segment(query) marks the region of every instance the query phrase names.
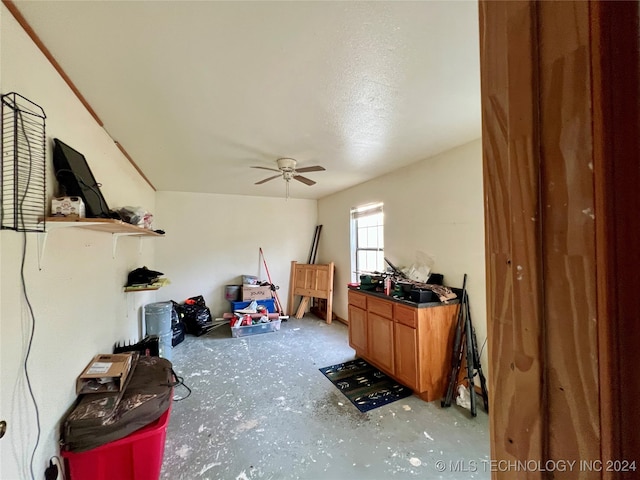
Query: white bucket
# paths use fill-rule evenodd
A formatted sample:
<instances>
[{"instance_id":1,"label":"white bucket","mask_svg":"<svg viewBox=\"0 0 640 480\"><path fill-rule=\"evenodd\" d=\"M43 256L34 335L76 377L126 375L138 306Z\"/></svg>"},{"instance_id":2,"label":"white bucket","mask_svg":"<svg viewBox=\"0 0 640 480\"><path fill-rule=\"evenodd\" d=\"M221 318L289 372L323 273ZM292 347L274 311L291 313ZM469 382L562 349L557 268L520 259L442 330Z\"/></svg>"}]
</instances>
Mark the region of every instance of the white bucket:
<instances>
[{"instance_id":1,"label":"white bucket","mask_svg":"<svg viewBox=\"0 0 640 480\"><path fill-rule=\"evenodd\" d=\"M241 286L239 285L227 285L225 288L225 299L232 302L237 301L239 300Z\"/></svg>"}]
</instances>

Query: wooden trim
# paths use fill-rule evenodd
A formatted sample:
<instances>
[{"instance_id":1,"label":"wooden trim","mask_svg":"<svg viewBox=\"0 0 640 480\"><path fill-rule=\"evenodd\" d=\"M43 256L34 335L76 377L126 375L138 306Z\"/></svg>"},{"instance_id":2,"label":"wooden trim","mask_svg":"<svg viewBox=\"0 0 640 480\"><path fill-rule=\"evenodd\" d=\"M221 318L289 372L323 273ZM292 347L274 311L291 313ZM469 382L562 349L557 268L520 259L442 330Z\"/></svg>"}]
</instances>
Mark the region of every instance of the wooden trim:
<instances>
[{"instance_id":1,"label":"wooden trim","mask_svg":"<svg viewBox=\"0 0 640 480\"><path fill-rule=\"evenodd\" d=\"M544 320L542 314L540 208L539 192L538 117L538 71L537 2L504 2L480 1L480 23L483 142L488 303L489 359L491 366L489 379L492 458L499 461L527 460L538 461L546 457L546 414L543 376L544 360L543 348ZM522 478L520 471L500 472L499 478L510 479ZM528 472L526 479L542 479L542 472Z\"/></svg>"},{"instance_id":2,"label":"wooden trim","mask_svg":"<svg viewBox=\"0 0 640 480\"><path fill-rule=\"evenodd\" d=\"M2 2L13 16L26 33L65 82L81 103L87 110L100 127L104 128L104 124L97 114L66 73L26 20L12 0L2 0ZM119 142L115 141L116 145L137 171L153 190L157 190L155 187L137 165Z\"/></svg>"},{"instance_id":3,"label":"wooden trim","mask_svg":"<svg viewBox=\"0 0 640 480\"><path fill-rule=\"evenodd\" d=\"M154 191L158 191L155 187L142 171L133 160L126 150L124 148L119 142L115 141L115 144L121 152L129 161L142 178L143 178Z\"/></svg>"},{"instance_id":4,"label":"wooden trim","mask_svg":"<svg viewBox=\"0 0 640 480\"><path fill-rule=\"evenodd\" d=\"M595 209L598 214L596 218L596 252L597 288L598 292L597 303L598 318L615 318L608 291L608 284L615 278L614 263L610 257L610 249L614 242L613 236L614 232L607 227L607 219L612 218L611 205L606 199L613 189L611 180L606 177L605 159L610 155L611 149L605 138L604 124L594 120L592 131L594 143L594 176L596 180L594 189ZM609 349L610 340L617 338L616 323L601 321L598 324L598 349L600 382L612 387L599 390L601 426L601 458L620 458L620 433L619 426L620 416L616 392L620 391L619 380L614 373L619 369L617 358ZM603 86L603 52L610 43L610 32L603 26L603 3L593 2L590 9L592 65L592 100L595 118L611 119L610 103L606 101ZM613 472L604 472L602 479L613 480L617 474Z\"/></svg>"},{"instance_id":5,"label":"wooden trim","mask_svg":"<svg viewBox=\"0 0 640 480\"><path fill-rule=\"evenodd\" d=\"M12 0L2 0L3 3L34 43L39 49L66 83L79 100L99 125L104 128L104 124L62 68L26 20Z\"/></svg>"},{"instance_id":6,"label":"wooden trim","mask_svg":"<svg viewBox=\"0 0 640 480\"><path fill-rule=\"evenodd\" d=\"M347 326L349 325L348 321L345 319L338 316L334 316L335 320Z\"/></svg>"},{"instance_id":7,"label":"wooden trim","mask_svg":"<svg viewBox=\"0 0 640 480\"><path fill-rule=\"evenodd\" d=\"M590 2L499 2L480 0L480 23L483 141L489 353L491 366L490 409L492 459L499 460L605 460L601 443L601 392L603 388L598 357L618 355L615 345L600 337L599 323L606 322L607 306L597 306L596 199L593 165L594 145L591 72L593 68ZM496 479L546 479L546 472L494 472ZM627 103L638 109L629 99L639 97L628 92ZM637 74L628 82L637 88ZM602 164L611 167L612 157ZM624 39L633 44L633 35ZM636 320L640 315L626 315ZM623 398L621 391L612 394Z\"/></svg>"},{"instance_id":8,"label":"wooden trim","mask_svg":"<svg viewBox=\"0 0 640 480\"><path fill-rule=\"evenodd\" d=\"M640 305L637 300L637 293L640 289L640 277L637 272L640 256L637 245L640 229L638 186L640 182L640 104L640 47L638 40L640 33L640 7L637 2L594 2L590 9L592 33L591 37L593 81L594 131L594 166L596 209L596 241L598 284L598 334L599 375L601 385L606 386L600 390L601 454L603 459L624 460L640 462L640 435L635 424L631 419L637 417L637 400L640 396L640 379L633 373L636 368L637 335L640 327ZM631 479L637 477L635 472L611 472L602 478L613 479Z\"/></svg>"}]
</instances>

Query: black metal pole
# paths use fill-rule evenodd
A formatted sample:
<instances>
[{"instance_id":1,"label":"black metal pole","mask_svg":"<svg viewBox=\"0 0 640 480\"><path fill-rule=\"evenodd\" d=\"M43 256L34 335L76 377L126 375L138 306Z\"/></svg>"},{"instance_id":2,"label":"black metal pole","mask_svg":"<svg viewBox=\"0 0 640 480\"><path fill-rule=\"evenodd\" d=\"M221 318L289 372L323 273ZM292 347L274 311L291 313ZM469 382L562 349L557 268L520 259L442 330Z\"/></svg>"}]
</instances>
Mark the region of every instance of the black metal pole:
<instances>
[{"instance_id":1,"label":"black metal pole","mask_svg":"<svg viewBox=\"0 0 640 480\"><path fill-rule=\"evenodd\" d=\"M464 274L462 292L462 296L458 313L454 342L451 358L451 369L447 391L441 402L441 407L447 407L451 406L456 385L462 361L464 338L464 318L465 310L466 284L467 274Z\"/></svg>"}]
</instances>

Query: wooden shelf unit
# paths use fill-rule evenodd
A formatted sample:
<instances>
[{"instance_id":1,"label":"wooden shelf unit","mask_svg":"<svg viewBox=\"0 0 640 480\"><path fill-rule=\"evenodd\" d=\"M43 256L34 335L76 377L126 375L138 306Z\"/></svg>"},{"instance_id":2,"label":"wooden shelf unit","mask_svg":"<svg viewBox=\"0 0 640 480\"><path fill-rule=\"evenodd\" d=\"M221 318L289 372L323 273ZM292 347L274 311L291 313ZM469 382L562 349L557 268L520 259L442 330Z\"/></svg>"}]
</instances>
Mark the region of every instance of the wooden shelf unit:
<instances>
[{"instance_id":1,"label":"wooden shelf unit","mask_svg":"<svg viewBox=\"0 0 640 480\"><path fill-rule=\"evenodd\" d=\"M49 231L50 227L56 228L73 227L105 232L115 234L129 235L152 236L162 237L162 234L115 219L97 218L81 218L59 217L47 217L45 220Z\"/></svg>"},{"instance_id":2,"label":"wooden shelf unit","mask_svg":"<svg viewBox=\"0 0 640 480\"><path fill-rule=\"evenodd\" d=\"M348 290L349 345L356 350L356 354L412 390L422 399L430 402L442 398L447 386L458 308L458 303L416 307L390 299L383 298L363 291Z\"/></svg>"},{"instance_id":3,"label":"wooden shelf unit","mask_svg":"<svg viewBox=\"0 0 640 480\"><path fill-rule=\"evenodd\" d=\"M151 230L136 226L116 219L98 218L60 217L47 217L44 219L45 227L44 231L38 234L38 259L39 269L42 269L42 260L44 255L48 234L54 230L62 228L77 228L102 232L111 233L113 238L112 247L112 257L116 258L117 241L120 236L135 236L140 238L147 237L164 237L164 235Z\"/></svg>"}]
</instances>

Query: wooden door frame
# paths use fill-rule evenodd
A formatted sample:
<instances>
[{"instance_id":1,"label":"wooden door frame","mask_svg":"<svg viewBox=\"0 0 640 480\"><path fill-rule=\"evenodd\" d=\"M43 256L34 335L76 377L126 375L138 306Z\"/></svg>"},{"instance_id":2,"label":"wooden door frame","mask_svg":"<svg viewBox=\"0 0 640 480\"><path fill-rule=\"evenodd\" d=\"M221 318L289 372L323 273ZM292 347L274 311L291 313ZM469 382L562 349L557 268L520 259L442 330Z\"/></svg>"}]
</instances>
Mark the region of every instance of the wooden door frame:
<instances>
[{"instance_id":1,"label":"wooden door frame","mask_svg":"<svg viewBox=\"0 0 640 480\"><path fill-rule=\"evenodd\" d=\"M634 461L640 470L640 437L634 425L636 399L640 397L640 380L633 369L640 315L640 302L634 300L640 290L640 254L634 246L640 236L640 99L639 2L503 2L480 0L480 26L488 320L491 393L490 419L492 460L521 461ZM549 479L554 473L537 470L524 472L515 468L492 473L496 479ZM577 463L571 478L633 478L636 472L584 472Z\"/></svg>"}]
</instances>

